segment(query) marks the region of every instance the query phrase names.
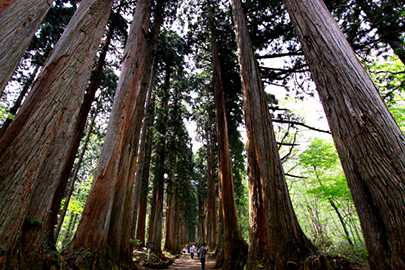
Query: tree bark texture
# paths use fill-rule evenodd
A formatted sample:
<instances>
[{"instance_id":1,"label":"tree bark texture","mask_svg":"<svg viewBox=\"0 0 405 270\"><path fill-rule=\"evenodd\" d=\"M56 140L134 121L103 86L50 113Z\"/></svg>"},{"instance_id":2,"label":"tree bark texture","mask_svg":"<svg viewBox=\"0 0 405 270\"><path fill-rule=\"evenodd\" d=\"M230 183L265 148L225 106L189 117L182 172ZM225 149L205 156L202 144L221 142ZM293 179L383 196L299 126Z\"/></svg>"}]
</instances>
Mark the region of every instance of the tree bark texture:
<instances>
[{"instance_id":1,"label":"tree bark texture","mask_svg":"<svg viewBox=\"0 0 405 270\"><path fill-rule=\"evenodd\" d=\"M145 159L143 168L142 173L142 179L140 200L139 207L139 212L137 220L137 224L136 239L139 239L141 242L140 246L144 246L145 244L146 217L147 209L148 189L149 181L150 165L152 148L153 136L153 130L151 127L153 123L153 118L151 115L151 122L147 132L148 133L147 137L145 155ZM154 107L154 101L152 106ZM154 115L154 113L151 114Z\"/></svg>"},{"instance_id":2,"label":"tree bark texture","mask_svg":"<svg viewBox=\"0 0 405 270\"><path fill-rule=\"evenodd\" d=\"M150 108L152 100L152 90L153 86L154 72L152 68L152 73L150 77L149 86L145 107L144 115L145 115L142 126L142 133L140 141L139 154L136 165L135 181L134 186L133 196L131 204L132 217L131 224L131 239L135 239L136 227L138 216L140 197L142 195L143 171L145 167L145 156L147 148L146 141L147 143L147 134L152 121L153 113Z\"/></svg>"},{"instance_id":3,"label":"tree bark texture","mask_svg":"<svg viewBox=\"0 0 405 270\"><path fill-rule=\"evenodd\" d=\"M250 196L249 227L249 251L247 263L247 269L256 269L260 265L264 266L266 264L265 260L267 251L267 243L266 224L263 198L259 165L258 165L253 151L248 151L248 160L252 162L248 163L249 190ZM247 149L252 149L248 141Z\"/></svg>"},{"instance_id":4,"label":"tree bark texture","mask_svg":"<svg viewBox=\"0 0 405 270\"><path fill-rule=\"evenodd\" d=\"M197 196L198 204L198 215L197 232L198 236L197 238L199 242L206 242L206 240L205 235L206 235L205 231L206 229L204 223L205 225L205 210L204 212L205 206L206 196L204 196L204 185L202 180L200 181L199 182L199 191Z\"/></svg>"},{"instance_id":5,"label":"tree bark texture","mask_svg":"<svg viewBox=\"0 0 405 270\"><path fill-rule=\"evenodd\" d=\"M259 171L248 176L260 176L260 183L262 191L266 226L268 259L270 269L285 269L288 261L300 260L306 257L314 248L302 231L292 207L276 141L270 114L259 71L252 47L240 0L232 0L235 28L238 50L243 93L244 111L248 142L248 157L256 160L248 160L250 170L257 165ZM257 179L249 179L249 181L257 181Z\"/></svg>"},{"instance_id":6,"label":"tree bark texture","mask_svg":"<svg viewBox=\"0 0 405 270\"><path fill-rule=\"evenodd\" d=\"M157 141L157 159L155 176L153 184L153 188L151 206L151 211L149 221L148 241L155 243L152 251L158 254L162 253L162 248L161 244L162 238L163 214L164 194L164 184L165 180L164 178L165 170L164 165L166 157L166 144L165 137L167 130L167 118L170 95L169 90L170 89L171 67L167 67L163 87L163 97L161 103L161 109L163 112L160 119L158 119L158 128L160 135Z\"/></svg>"},{"instance_id":7,"label":"tree bark texture","mask_svg":"<svg viewBox=\"0 0 405 270\"><path fill-rule=\"evenodd\" d=\"M150 34L152 0L147 0L138 1L123 57L121 71L103 148L95 175L93 185L83 212L81 220L75 236L70 246L71 249L91 249L100 259L100 264L104 253L110 248L112 253L116 255L111 258L121 264L118 255L129 258L129 247L131 215L131 199L136 160L135 155L137 151L147 89L151 72L153 53L157 45L157 38L161 21L156 16Z\"/></svg>"},{"instance_id":8,"label":"tree bark texture","mask_svg":"<svg viewBox=\"0 0 405 270\"><path fill-rule=\"evenodd\" d=\"M175 195L176 189L174 183L168 183L167 189L166 202L166 212L165 217L166 215L165 224L165 241L164 250L165 250L173 254L175 254L174 252L174 248L173 244L174 244L175 233L174 228L175 230L174 222L176 217L175 216ZM174 181L172 180L174 179L170 180L168 181Z\"/></svg>"},{"instance_id":9,"label":"tree bark texture","mask_svg":"<svg viewBox=\"0 0 405 270\"><path fill-rule=\"evenodd\" d=\"M76 127L76 131L73 133L75 137L74 141L80 141L85 129L85 125L97 91L98 90L108 49L114 32L115 23L111 21L104 42L101 49L100 55L94 69L81 106L78 117L78 123ZM90 125L88 133L84 143L83 150L78 161L78 165L73 174L73 180L68 192L69 195L66 198L65 203L54 234L54 241L56 242L58 233L63 223L64 214L65 214L69 203L70 197L73 191L75 181L77 177L78 170L80 169L81 164L91 133L93 126L94 126L98 111L101 105L101 101L98 101L94 117ZM59 210L62 198L62 192L59 197L53 204L52 214L50 222L50 227L47 229L52 233L53 231L54 223L56 223L58 210Z\"/></svg>"},{"instance_id":10,"label":"tree bark texture","mask_svg":"<svg viewBox=\"0 0 405 270\"><path fill-rule=\"evenodd\" d=\"M64 191L73 164L74 156L80 141L73 135L77 129L79 112L96 54L108 17L113 1L104 1L90 0L82 2L44 66L39 78L33 86L30 94L17 115L0 139L0 150L2 154L0 158L0 191L0 240L1 250L6 251L13 249L20 235L23 222L25 218L37 221L28 228L39 233L34 234L36 240L31 242L32 247L37 247L42 244L44 232L50 225L50 211L59 197L60 192Z\"/></svg>"},{"instance_id":11,"label":"tree bark texture","mask_svg":"<svg viewBox=\"0 0 405 270\"><path fill-rule=\"evenodd\" d=\"M214 152L213 145L212 133L209 131L208 135L209 139L208 148L208 164L207 187L207 193L206 200L207 204L206 229L206 241L207 245L210 249L214 249L217 243L217 235L218 237L217 226L218 221L217 218L217 206L216 185L215 168L214 164L215 156Z\"/></svg>"},{"instance_id":12,"label":"tree bark texture","mask_svg":"<svg viewBox=\"0 0 405 270\"><path fill-rule=\"evenodd\" d=\"M173 156L175 159L176 144L173 138L171 142L170 153L170 166L172 172L169 177L169 181L167 185L166 206L166 215L165 238L165 250L166 250L173 254L178 254L182 251L180 245L177 245L176 240L178 237L179 231L177 231L176 222L180 213L179 207L178 184L179 186L175 165L173 161ZM176 114L176 112L173 113Z\"/></svg>"},{"instance_id":13,"label":"tree bark texture","mask_svg":"<svg viewBox=\"0 0 405 270\"><path fill-rule=\"evenodd\" d=\"M223 243L224 257L224 269L241 269L245 263L247 256L248 248L241 235L239 230L233 182L231 158L229 148L229 141L226 117L225 101L222 82L220 63L216 36L216 32L213 21L213 15L211 3L208 0L208 18L211 35L210 36L212 59L214 95L216 116L217 135L219 154L219 180L221 183L221 191L223 198L222 203L224 219L224 239ZM215 199L212 195L212 181L208 187L208 192L211 196L207 196L208 204L208 209L207 230L213 230L209 226L216 221L212 215L213 208L215 204ZM214 232L209 232L207 241L213 241Z\"/></svg>"},{"instance_id":14,"label":"tree bark texture","mask_svg":"<svg viewBox=\"0 0 405 270\"><path fill-rule=\"evenodd\" d=\"M369 256L369 262L372 269L400 269L405 268L405 207L404 203L405 193L405 142L404 137L379 95L376 87L370 77L364 69L331 15L322 1L317 0L307 1L286 0L285 3L301 43L324 108L360 220Z\"/></svg>"},{"instance_id":15,"label":"tree bark texture","mask_svg":"<svg viewBox=\"0 0 405 270\"><path fill-rule=\"evenodd\" d=\"M54 0L37 0L33 1L19 0L1 0L0 3L0 83L0 97L2 94L5 87L15 71L31 40L37 30L44 19Z\"/></svg>"},{"instance_id":16,"label":"tree bark texture","mask_svg":"<svg viewBox=\"0 0 405 270\"><path fill-rule=\"evenodd\" d=\"M81 167L85 153L86 153L87 146L90 139L98 112L101 106L101 102L99 101L98 101L94 116L93 117L88 128L87 134L83 143L83 147L78 159L77 164L77 165L73 171L73 176L71 182L70 182L67 194L65 198L64 204L60 214L58 218L58 222L54 232L54 242L56 243L59 234L69 205L70 200L74 190L75 183L77 179L78 173Z\"/></svg>"}]
</instances>

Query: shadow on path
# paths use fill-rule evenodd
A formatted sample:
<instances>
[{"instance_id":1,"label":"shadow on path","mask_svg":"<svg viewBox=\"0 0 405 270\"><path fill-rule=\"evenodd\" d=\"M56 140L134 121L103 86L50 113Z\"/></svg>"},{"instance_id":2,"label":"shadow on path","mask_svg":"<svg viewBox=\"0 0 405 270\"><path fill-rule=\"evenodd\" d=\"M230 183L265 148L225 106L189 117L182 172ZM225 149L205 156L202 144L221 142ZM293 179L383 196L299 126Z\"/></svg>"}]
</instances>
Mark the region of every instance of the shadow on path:
<instances>
[{"instance_id":1,"label":"shadow on path","mask_svg":"<svg viewBox=\"0 0 405 270\"><path fill-rule=\"evenodd\" d=\"M181 270L179 269L188 270L200 270L202 269L200 260L195 256L192 260L189 253L186 254L184 254L178 259L176 259L173 265L169 266L169 270ZM213 270L215 265L215 261L211 259L207 258L206 260L205 269L208 270Z\"/></svg>"}]
</instances>

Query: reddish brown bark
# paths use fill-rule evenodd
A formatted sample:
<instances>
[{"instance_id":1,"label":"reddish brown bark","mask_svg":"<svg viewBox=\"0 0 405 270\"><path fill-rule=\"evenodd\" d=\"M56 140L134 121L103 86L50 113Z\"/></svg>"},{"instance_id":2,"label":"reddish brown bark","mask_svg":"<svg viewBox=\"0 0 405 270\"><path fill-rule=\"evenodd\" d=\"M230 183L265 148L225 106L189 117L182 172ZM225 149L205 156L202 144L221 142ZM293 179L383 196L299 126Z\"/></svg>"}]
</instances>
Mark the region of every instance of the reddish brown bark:
<instances>
[{"instance_id":1,"label":"reddish brown bark","mask_svg":"<svg viewBox=\"0 0 405 270\"><path fill-rule=\"evenodd\" d=\"M84 97L78 116L78 122L76 129L73 133L76 138L73 140L76 142L80 140L84 131L86 122L95 97L95 95L99 86L105 60L114 31L115 23L111 22L105 39L101 49L101 52L94 70L90 79L90 82ZM85 140L82 152L79 158L77 167L73 173L73 178L66 197L65 204L60 215L56 229L54 233L54 241L57 241L57 236L62 225L64 217L66 213L70 198L74 188L74 184L87 146L93 126L94 126L96 117L102 101L97 102L96 112L90 125L89 132ZM54 224L57 219L57 214L61 204L62 196L60 196L54 203L54 207L48 229L52 233ZM67 179L63 180L67 182Z\"/></svg>"},{"instance_id":2,"label":"reddish brown bark","mask_svg":"<svg viewBox=\"0 0 405 270\"><path fill-rule=\"evenodd\" d=\"M206 225L206 241L207 246L211 249L215 249L217 242L217 235L218 237L217 226L218 221L217 218L217 207L216 184L215 169L214 162L215 156L213 146L212 134L209 130L208 135L209 139L208 148L208 165L207 188L207 193L206 202L207 206Z\"/></svg>"},{"instance_id":3,"label":"reddish brown bark","mask_svg":"<svg viewBox=\"0 0 405 270\"><path fill-rule=\"evenodd\" d=\"M205 217L205 206L206 196L204 196L203 186L203 180L202 178L199 182L199 190L200 188L198 195L198 217L197 232L198 236L197 238L199 242L206 242L206 238Z\"/></svg>"},{"instance_id":4,"label":"reddish brown bark","mask_svg":"<svg viewBox=\"0 0 405 270\"><path fill-rule=\"evenodd\" d=\"M37 0L33 1L17 0L1 0L0 3L0 83L0 96L1 96L6 85L17 67L31 40L37 30L44 19L54 0Z\"/></svg>"},{"instance_id":5,"label":"reddish brown bark","mask_svg":"<svg viewBox=\"0 0 405 270\"><path fill-rule=\"evenodd\" d=\"M221 187L220 191L223 197L222 204L224 223L224 239L222 243L224 258L224 264L223 269L242 269L246 260L248 248L241 235L239 230L234 191L232 169L229 147L228 129L227 128L225 102L222 83L220 63L213 19L212 8L209 0L208 2L208 15L211 33L211 47L212 57L213 79L216 114L217 137L218 141L219 157L219 180L221 183ZM211 209L213 196L208 203L209 206L208 213L209 216ZM208 219L208 222L216 221L212 219ZM207 189L212 192L212 186ZM213 232L207 235L213 235Z\"/></svg>"},{"instance_id":6,"label":"reddish brown bark","mask_svg":"<svg viewBox=\"0 0 405 270\"><path fill-rule=\"evenodd\" d=\"M355 54L323 2L318 0L286 0L285 3L301 43L327 117L330 127L360 220L369 256L369 262L372 269L405 269L405 206L403 198L405 197L405 138L380 97L372 80L360 63Z\"/></svg>"},{"instance_id":7,"label":"reddish brown bark","mask_svg":"<svg viewBox=\"0 0 405 270\"><path fill-rule=\"evenodd\" d=\"M119 80L104 144L99 163L94 179L93 185L76 234L70 246L71 249L92 249L101 264L105 254L109 251L116 255L111 258L116 264L130 263L124 259L129 259L130 253L129 249L131 212L130 206L136 160L135 155L138 146L140 129L142 120L147 87L141 87L148 85L151 72L153 52L157 45L157 37L161 22L157 13L150 33L150 28L152 1L148 0L138 1L124 54L121 70L121 75Z\"/></svg>"},{"instance_id":8,"label":"reddish brown bark","mask_svg":"<svg viewBox=\"0 0 405 270\"><path fill-rule=\"evenodd\" d=\"M217 224L216 191L215 163L214 165L215 158L214 147L211 129L206 131L207 142L206 147L207 145L207 188L206 195L203 199L204 201L202 209L204 209L203 220L204 227L202 236L201 241L205 242L210 248L214 248L216 244L217 235ZM209 119L209 123L211 122L211 119ZM210 126L212 125L210 124L207 125Z\"/></svg>"},{"instance_id":9,"label":"reddish brown bark","mask_svg":"<svg viewBox=\"0 0 405 270\"><path fill-rule=\"evenodd\" d=\"M20 235L23 222L27 215L32 220L36 220L32 226L25 227L25 237L30 237L31 248L24 246L31 255L25 256L27 260L42 248L45 229L50 227L50 211L54 211L53 206L66 186L67 179L73 165L73 159L79 143L74 135L77 128L79 111L96 53L111 9L112 1L88 1L82 2L44 66L39 78L33 86L29 96L20 111L0 139L0 147L2 154L0 161L1 187L0 214L2 227L0 233L0 245L4 251L13 250ZM87 29L87 35L77 29Z\"/></svg>"},{"instance_id":10,"label":"reddish brown bark","mask_svg":"<svg viewBox=\"0 0 405 270\"><path fill-rule=\"evenodd\" d=\"M136 239L139 239L141 242L140 246L145 246L145 239L146 217L147 209L148 187L151 155L153 136L153 129L149 127L148 132L146 144L145 156L144 167L142 173L142 180L140 200L139 207L139 212L137 222L137 226Z\"/></svg>"},{"instance_id":11,"label":"reddish brown bark","mask_svg":"<svg viewBox=\"0 0 405 270\"><path fill-rule=\"evenodd\" d=\"M266 265L267 241L265 213L264 208L265 207L262 194L262 190L259 166L254 155L254 151L248 151L248 158L251 162L248 163L249 187L250 198L249 229L249 252L247 264L247 269L255 269L259 265ZM247 149L252 149L248 141Z\"/></svg>"},{"instance_id":12,"label":"reddish brown bark","mask_svg":"<svg viewBox=\"0 0 405 270\"><path fill-rule=\"evenodd\" d=\"M179 212L178 197L178 180L176 176L176 172L169 175L169 182L167 183L166 206L165 244L165 249L173 254L177 254L181 252L181 247L176 245L176 239L179 233L176 229L176 220L178 216ZM174 140L172 140L170 150L170 157L174 157L176 148ZM176 170L172 161L170 158L171 162L170 166L173 172L177 171Z\"/></svg>"},{"instance_id":13,"label":"reddish brown bark","mask_svg":"<svg viewBox=\"0 0 405 270\"><path fill-rule=\"evenodd\" d=\"M174 224L175 216L174 218L175 212L175 190L174 183L168 183L166 199L166 212L165 217L166 215L165 226L165 241L164 250L165 250L175 255L173 243L174 242L175 232L174 230L175 228Z\"/></svg>"},{"instance_id":14,"label":"reddish brown bark","mask_svg":"<svg viewBox=\"0 0 405 270\"><path fill-rule=\"evenodd\" d=\"M154 242L153 252L160 254L162 251L161 243L162 239L163 213L164 193L164 175L165 173L164 164L166 157L166 147L165 136L167 129L167 115L170 95L169 90L171 74L171 67L168 67L165 76L165 81L163 87L164 94L161 103L161 109L163 112L159 120L158 126L160 138L157 142L157 158L155 178L154 177L151 205L151 211L149 221L148 241Z\"/></svg>"},{"instance_id":15,"label":"reddish brown bark","mask_svg":"<svg viewBox=\"0 0 405 270\"><path fill-rule=\"evenodd\" d=\"M101 106L101 102L99 101L98 101L94 116L93 117L88 128L87 134L83 143L83 146L77 162L77 165L73 171L73 176L69 185L68 191L66 196L65 199L62 210L61 210L58 218L58 222L54 232L54 240L56 244L56 242L62 226L68 208L71 197L73 193L79 170L81 166L84 156L86 152L87 146L90 139L98 112ZM58 213L58 211L55 212Z\"/></svg>"},{"instance_id":16,"label":"reddish brown bark","mask_svg":"<svg viewBox=\"0 0 405 270\"><path fill-rule=\"evenodd\" d=\"M267 102L250 39L240 0L232 0L235 28L237 40L244 104L244 112L248 141L248 159L250 169L255 168L250 176L260 177L260 184L263 198L267 240L268 268L273 269L286 269L288 261L300 260L306 257L314 248L310 242L303 233L299 225L291 203L285 178L279 155ZM249 182L256 182L258 179L249 179ZM252 215L260 217L259 212Z\"/></svg>"},{"instance_id":17,"label":"reddish brown bark","mask_svg":"<svg viewBox=\"0 0 405 270\"><path fill-rule=\"evenodd\" d=\"M153 84L154 74L153 70L150 79L149 86L148 95L145 106L145 117L143 121L142 128L142 133L140 141L139 154L137 160L135 178L134 189L132 197L131 206L132 215L131 226L131 239L135 239L136 229L136 222L137 224L140 197L142 193L143 173L145 166L145 156L147 149L147 135L152 119L154 112L150 111L150 107L152 100L152 92Z\"/></svg>"}]
</instances>

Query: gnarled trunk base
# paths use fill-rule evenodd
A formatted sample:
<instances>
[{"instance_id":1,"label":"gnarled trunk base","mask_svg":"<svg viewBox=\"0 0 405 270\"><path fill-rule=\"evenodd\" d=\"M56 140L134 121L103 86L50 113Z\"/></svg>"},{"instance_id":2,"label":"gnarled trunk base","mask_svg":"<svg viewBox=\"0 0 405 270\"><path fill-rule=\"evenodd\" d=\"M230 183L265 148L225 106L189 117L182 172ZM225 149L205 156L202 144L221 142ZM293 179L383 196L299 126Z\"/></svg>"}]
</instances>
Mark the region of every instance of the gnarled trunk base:
<instances>
[{"instance_id":1,"label":"gnarled trunk base","mask_svg":"<svg viewBox=\"0 0 405 270\"><path fill-rule=\"evenodd\" d=\"M218 255L216 263L215 268L220 268L223 270L227 270L244 269L244 267L247 261L248 255L248 245L242 240L238 241L233 241L234 245L232 248L232 256L229 258L225 260L224 256L225 252L221 251L222 252L218 252Z\"/></svg>"},{"instance_id":2,"label":"gnarled trunk base","mask_svg":"<svg viewBox=\"0 0 405 270\"><path fill-rule=\"evenodd\" d=\"M45 270L49 269L56 270L67 270L67 265L62 256L61 256L55 251L47 249L44 244L43 249L38 250L38 248L34 249L31 245L26 245L19 242L13 249L8 252L0 252L0 269L15 270L27 269L34 270Z\"/></svg>"},{"instance_id":3,"label":"gnarled trunk base","mask_svg":"<svg viewBox=\"0 0 405 270\"><path fill-rule=\"evenodd\" d=\"M135 270L139 269L137 265L132 261L132 256L128 252L122 251L117 251L107 248L100 250L96 252L91 249L82 248L79 250L68 249L62 253L63 258L66 260L68 267L72 269L101 270L109 270L113 269L128 270Z\"/></svg>"}]
</instances>

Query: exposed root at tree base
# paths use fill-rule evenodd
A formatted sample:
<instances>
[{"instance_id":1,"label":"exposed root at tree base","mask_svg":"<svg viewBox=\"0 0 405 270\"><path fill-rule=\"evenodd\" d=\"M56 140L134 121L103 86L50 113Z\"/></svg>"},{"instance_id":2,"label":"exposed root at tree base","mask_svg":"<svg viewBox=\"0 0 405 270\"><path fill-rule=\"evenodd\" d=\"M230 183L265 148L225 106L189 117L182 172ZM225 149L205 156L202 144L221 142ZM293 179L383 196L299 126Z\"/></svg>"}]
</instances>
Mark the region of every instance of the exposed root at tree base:
<instances>
[{"instance_id":1,"label":"exposed root at tree base","mask_svg":"<svg viewBox=\"0 0 405 270\"><path fill-rule=\"evenodd\" d=\"M288 261L283 267L283 264L279 263L275 265L271 266L263 260L263 261L256 264L246 265L244 269L248 269L263 270L267 269L298 270L317 270L321 269L330 270L367 270L368 268L359 264L340 257L333 257L326 254L313 254L308 257L303 259L302 261Z\"/></svg>"},{"instance_id":2,"label":"exposed root at tree base","mask_svg":"<svg viewBox=\"0 0 405 270\"><path fill-rule=\"evenodd\" d=\"M247 261L248 255L248 248L246 244L242 241L241 240L240 244L237 249L234 249L234 253L232 257L226 260L225 260L223 252L218 252L217 261L215 267L216 268L220 268L223 270L228 270L243 269Z\"/></svg>"},{"instance_id":3,"label":"exposed root at tree base","mask_svg":"<svg viewBox=\"0 0 405 270\"><path fill-rule=\"evenodd\" d=\"M86 249L74 250L70 249L63 252L63 256L67 263L68 267L67 269L82 270L137 270L140 268L132 260L131 256L124 254L116 254L109 249L94 252L90 249Z\"/></svg>"},{"instance_id":4,"label":"exposed root at tree base","mask_svg":"<svg viewBox=\"0 0 405 270\"><path fill-rule=\"evenodd\" d=\"M180 257L180 255L158 256L153 253L149 255L149 261L147 252L139 250L136 251L134 251L134 262L140 266L140 267L144 267L148 269L166 269L171 265L174 263L175 259Z\"/></svg>"}]
</instances>

